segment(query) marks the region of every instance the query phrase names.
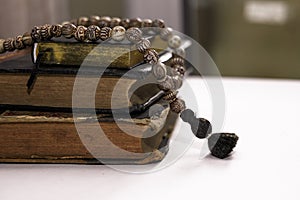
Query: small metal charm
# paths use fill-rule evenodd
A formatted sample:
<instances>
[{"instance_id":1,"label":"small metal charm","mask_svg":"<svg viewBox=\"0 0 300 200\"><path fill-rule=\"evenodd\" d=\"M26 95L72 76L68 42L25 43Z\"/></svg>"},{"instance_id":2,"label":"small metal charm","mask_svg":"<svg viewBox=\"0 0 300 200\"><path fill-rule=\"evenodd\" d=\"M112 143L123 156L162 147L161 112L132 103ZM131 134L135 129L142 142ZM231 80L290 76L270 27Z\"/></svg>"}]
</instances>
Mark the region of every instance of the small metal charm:
<instances>
[{"instance_id":1,"label":"small metal charm","mask_svg":"<svg viewBox=\"0 0 300 200\"><path fill-rule=\"evenodd\" d=\"M140 41L142 37L142 32L139 28L133 27L131 28L130 28L126 31L126 35L127 39L131 42L136 43Z\"/></svg>"},{"instance_id":2,"label":"small metal charm","mask_svg":"<svg viewBox=\"0 0 300 200\"><path fill-rule=\"evenodd\" d=\"M92 25L88 27L86 31L86 36L88 40L92 41L96 41L100 39L100 33L101 31L99 27L95 25Z\"/></svg>"},{"instance_id":3,"label":"small metal charm","mask_svg":"<svg viewBox=\"0 0 300 200\"><path fill-rule=\"evenodd\" d=\"M149 64L153 65L157 63L159 58L158 55L158 53L153 49L149 49L145 52L144 57L145 62L149 63Z\"/></svg>"},{"instance_id":4,"label":"small metal charm","mask_svg":"<svg viewBox=\"0 0 300 200\"><path fill-rule=\"evenodd\" d=\"M145 53L145 51L151 47L151 42L147 39L144 38L140 40L136 45L137 50L141 53Z\"/></svg>"},{"instance_id":5,"label":"small metal charm","mask_svg":"<svg viewBox=\"0 0 300 200\"><path fill-rule=\"evenodd\" d=\"M103 27L105 28L101 28L100 35L100 39L104 41L110 38L111 37L112 29L109 27Z\"/></svg>"},{"instance_id":6,"label":"small metal charm","mask_svg":"<svg viewBox=\"0 0 300 200\"><path fill-rule=\"evenodd\" d=\"M52 25L50 29L51 35L54 37L61 37L62 33L62 25L58 24L54 25Z\"/></svg>"}]
</instances>

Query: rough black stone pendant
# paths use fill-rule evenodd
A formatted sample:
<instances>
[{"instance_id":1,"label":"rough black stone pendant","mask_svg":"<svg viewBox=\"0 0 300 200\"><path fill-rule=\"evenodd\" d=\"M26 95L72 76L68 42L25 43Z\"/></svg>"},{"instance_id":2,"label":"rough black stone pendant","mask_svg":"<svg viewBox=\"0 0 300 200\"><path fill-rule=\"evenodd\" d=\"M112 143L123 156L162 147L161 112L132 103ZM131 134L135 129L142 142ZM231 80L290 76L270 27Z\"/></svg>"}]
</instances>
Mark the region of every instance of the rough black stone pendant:
<instances>
[{"instance_id":1,"label":"rough black stone pendant","mask_svg":"<svg viewBox=\"0 0 300 200\"><path fill-rule=\"evenodd\" d=\"M210 150L212 155L218 158L223 159L229 156L233 149L236 145L238 140L239 139L237 135L233 133L217 133L211 134L212 132L212 128L211 123L207 120L203 118L197 118L196 119L195 114L191 109L187 109L183 111L182 112L180 116L183 121L188 123L191 125L191 129L194 134L197 138L203 139L208 138L208 146Z\"/></svg>"}]
</instances>

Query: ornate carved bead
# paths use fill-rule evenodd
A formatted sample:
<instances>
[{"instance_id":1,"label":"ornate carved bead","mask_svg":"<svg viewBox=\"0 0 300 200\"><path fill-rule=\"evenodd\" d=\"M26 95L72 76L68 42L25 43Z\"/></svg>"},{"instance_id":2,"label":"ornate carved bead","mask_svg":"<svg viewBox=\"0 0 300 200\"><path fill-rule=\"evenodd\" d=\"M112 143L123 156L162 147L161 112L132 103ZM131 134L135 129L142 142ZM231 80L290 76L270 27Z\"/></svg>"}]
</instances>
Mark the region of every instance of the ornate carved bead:
<instances>
[{"instance_id":1,"label":"ornate carved bead","mask_svg":"<svg viewBox=\"0 0 300 200\"><path fill-rule=\"evenodd\" d=\"M30 33L26 33L24 34L23 34L22 38L23 44L27 46L31 46L33 44L33 40Z\"/></svg>"},{"instance_id":2,"label":"ornate carved bead","mask_svg":"<svg viewBox=\"0 0 300 200\"><path fill-rule=\"evenodd\" d=\"M6 39L3 44L5 51L14 51L15 50L14 43L14 39L10 38L8 39Z\"/></svg>"},{"instance_id":3,"label":"ornate carved bead","mask_svg":"<svg viewBox=\"0 0 300 200\"><path fill-rule=\"evenodd\" d=\"M89 22L90 25L94 25L98 26L100 22L101 18L98 16L90 16L89 20L90 24Z\"/></svg>"},{"instance_id":4,"label":"ornate carved bead","mask_svg":"<svg viewBox=\"0 0 300 200\"><path fill-rule=\"evenodd\" d=\"M131 28L130 28L126 31L126 35L127 39L131 42L136 43L140 41L142 37L142 32L139 28L133 27Z\"/></svg>"},{"instance_id":5,"label":"ornate carved bead","mask_svg":"<svg viewBox=\"0 0 300 200\"><path fill-rule=\"evenodd\" d=\"M166 28L165 28L161 30L160 35L161 39L166 40L164 41L168 41L169 37L172 36L173 29L168 27Z\"/></svg>"},{"instance_id":6,"label":"ornate carved bead","mask_svg":"<svg viewBox=\"0 0 300 200\"><path fill-rule=\"evenodd\" d=\"M112 29L109 27L103 27L105 28L101 28L100 35L100 39L103 40L103 41L108 39L111 38Z\"/></svg>"},{"instance_id":7,"label":"ornate carved bead","mask_svg":"<svg viewBox=\"0 0 300 200\"><path fill-rule=\"evenodd\" d=\"M13 44L16 49L21 49L25 48L25 46L22 39L22 36L17 36L15 39Z\"/></svg>"},{"instance_id":8,"label":"ornate carved bead","mask_svg":"<svg viewBox=\"0 0 300 200\"><path fill-rule=\"evenodd\" d=\"M132 27L136 27L140 28L142 24L142 19L140 18L136 18L134 19L130 19L130 25L128 26Z\"/></svg>"},{"instance_id":9,"label":"ornate carved bead","mask_svg":"<svg viewBox=\"0 0 300 200\"><path fill-rule=\"evenodd\" d=\"M186 53L184 48L180 47L176 49L175 50L173 55L174 57L178 57L185 58L186 57Z\"/></svg>"},{"instance_id":10,"label":"ornate carved bead","mask_svg":"<svg viewBox=\"0 0 300 200\"><path fill-rule=\"evenodd\" d=\"M112 27L112 28L116 26L119 26L121 22L121 19L117 17L113 17L115 18L112 18L110 23L110 27Z\"/></svg>"},{"instance_id":11,"label":"ornate carved bead","mask_svg":"<svg viewBox=\"0 0 300 200\"><path fill-rule=\"evenodd\" d=\"M170 63L171 67L176 66L174 65L179 65L183 66L184 64L184 59L183 59L179 57L176 57L172 58Z\"/></svg>"},{"instance_id":12,"label":"ornate carved bead","mask_svg":"<svg viewBox=\"0 0 300 200\"><path fill-rule=\"evenodd\" d=\"M4 47L4 44L5 40L1 39L0 40L0 53L4 53L6 51Z\"/></svg>"},{"instance_id":13,"label":"ornate carved bead","mask_svg":"<svg viewBox=\"0 0 300 200\"><path fill-rule=\"evenodd\" d=\"M145 53L147 49L149 49L151 46L151 42L147 39L144 38L140 40L136 45L137 50L141 53Z\"/></svg>"},{"instance_id":14,"label":"ornate carved bead","mask_svg":"<svg viewBox=\"0 0 300 200\"><path fill-rule=\"evenodd\" d=\"M153 23L154 22L150 19L144 19L142 22L142 26L143 28L147 28L152 27Z\"/></svg>"},{"instance_id":15,"label":"ornate carved bead","mask_svg":"<svg viewBox=\"0 0 300 200\"><path fill-rule=\"evenodd\" d=\"M69 24L64 24L62 27L62 35L67 38L71 38L73 37L75 32L76 32L76 28L77 29L75 25L73 24L67 23Z\"/></svg>"},{"instance_id":16,"label":"ornate carved bead","mask_svg":"<svg viewBox=\"0 0 300 200\"><path fill-rule=\"evenodd\" d=\"M86 32L87 28L83 26L78 26L76 31L75 34L75 39L82 42L83 41L85 41L87 39L86 34Z\"/></svg>"},{"instance_id":17,"label":"ornate carved bead","mask_svg":"<svg viewBox=\"0 0 300 200\"><path fill-rule=\"evenodd\" d=\"M159 58L158 53L153 49L149 49L145 52L144 57L145 62L149 63L149 64L153 65L157 63Z\"/></svg>"},{"instance_id":18,"label":"ornate carved bead","mask_svg":"<svg viewBox=\"0 0 300 200\"><path fill-rule=\"evenodd\" d=\"M48 24L41 26L40 29L41 38L44 40L47 40L51 38L51 30L50 32L51 26Z\"/></svg>"},{"instance_id":19,"label":"ornate carved bead","mask_svg":"<svg viewBox=\"0 0 300 200\"><path fill-rule=\"evenodd\" d=\"M61 37L62 33L62 25L58 24L54 25L52 25L50 29L51 35L54 37Z\"/></svg>"},{"instance_id":20,"label":"ornate carved bead","mask_svg":"<svg viewBox=\"0 0 300 200\"><path fill-rule=\"evenodd\" d=\"M109 27L110 26L111 18L112 17L104 16L100 18L99 25L100 28L105 27Z\"/></svg>"},{"instance_id":21,"label":"ornate carved bead","mask_svg":"<svg viewBox=\"0 0 300 200\"><path fill-rule=\"evenodd\" d=\"M175 35L173 35L173 36L169 38L168 43L169 47L173 49L176 49L180 47L181 45L181 38L179 36Z\"/></svg>"},{"instance_id":22,"label":"ornate carved bead","mask_svg":"<svg viewBox=\"0 0 300 200\"><path fill-rule=\"evenodd\" d=\"M92 25L88 27L86 31L86 36L88 40L92 41L96 41L100 39L100 31L101 31L99 27L94 25Z\"/></svg>"},{"instance_id":23,"label":"ornate carved bead","mask_svg":"<svg viewBox=\"0 0 300 200\"><path fill-rule=\"evenodd\" d=\"M170 102L170 107L173 112L178 113L183 112L181 111L185 110L186 106L184 101L180 99L177 98L176 100L171 103Z\"/></svg>"},{"instance_id":24,"label":"ornate carved bead","mask_svg":"<svg viewBox=\"0 0 300 200\"><path fill-rule=\"evenodd\" d=\"M153 22L153 26L156 27L161 28L165 28L165 24L164 20L160 19L155 19Z\"/></svg>"},{"instance_id":25,"label":"ornate carved bead","mask_svg":"<svg viewBox=\"0 0 300 200\"><path fill-rule=\"evenodd\" d=\"M89 24L89 18L87 17L79 17L77 23L77 25L82 26L88 26Z\"/></svg>"},{"instance_id":26,"label":"ornate carved bead","mask_svg":"<svg viewBox=\"0 0 300 200\"><path fill-rule=\"evenodd\" d=\"M130 24L130 19L126 18L125 18L121 20L120 25L124 27L126 29L128 29Z\"/></svg>"},{"instance_id":27,"label":"ornate carved bead","mask_svg":"<svg viewBox=\"0 0 300 200\"><path fill-rule=\"evenodd\" d=\"M111 38L115 41L120 41L124 40L125 36L125 32L126 32L125 28L121 26L117 26L112 29Z\"/></svg>"},{"instance_id":28,"label":"ornate carved bead","mask_svg":"<svg viewBox=\"0 0 300 200\"><path fill-rule=\"evenodd\" d=\"M162 98L170 103L174 102L177 98L178 92L179 91L175 91L171 90L172 91L167 92L165 96Z\"/></svg>"},{"instance_id":29,"label":"ornate carved bead","mask_svg":"<svg viewBox=\"0 0 300 200\"><path fill-rule=\"evenodd\" d=\"M186 71L185 67L181 65L174 65L173 68L173 70L175 70L177 74L182 75L180 76L184 76L184 75Z\"/></svg>"},{"instance_id":30,"label":"ornate carved bead","mask_svg":"<svg viewBox=\"0 0 300 200\"><path fill-rule=\"evenodd\" d=\"M152 72L155 77L156 78L158 82L162 82L166 80L167 72L167 70L165 64L164 64L160 62L158 62L158 63L152 66Z\"/></svg>"},{"instance_id":31,"label":"ornate carved bead","mask_svg":"<svg viewBox=\"0 0 300 200\"><path fill-rule=\"evenodd\" d=\"M32 30L31 35L33 40L37 42L41 41L42 39L40 31L40 27L36 26L34 26L34 28Z\"/></svg>"}]
</instances>

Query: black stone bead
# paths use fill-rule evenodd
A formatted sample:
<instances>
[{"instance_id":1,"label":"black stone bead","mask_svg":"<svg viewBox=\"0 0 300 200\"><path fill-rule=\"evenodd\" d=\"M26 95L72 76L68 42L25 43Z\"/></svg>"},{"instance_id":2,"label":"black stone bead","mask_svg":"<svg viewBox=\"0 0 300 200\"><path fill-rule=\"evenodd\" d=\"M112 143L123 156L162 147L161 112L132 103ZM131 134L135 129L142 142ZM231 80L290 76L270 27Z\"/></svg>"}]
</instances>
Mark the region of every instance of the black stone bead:
<instances>
[{"instance_id":1,"label":"black stone bead","mask_svg":"<svg viewBox=\"0 0 300 200\"><path fill-rule=\"evenodd\" d=\"M208 139L208 146L210 150L212 155L218 158L223 159L229 156L233 149L236 145L239 138L236 134L232 133L214 133L216 134L212 134Z\"/></svg>"}]
</instances>

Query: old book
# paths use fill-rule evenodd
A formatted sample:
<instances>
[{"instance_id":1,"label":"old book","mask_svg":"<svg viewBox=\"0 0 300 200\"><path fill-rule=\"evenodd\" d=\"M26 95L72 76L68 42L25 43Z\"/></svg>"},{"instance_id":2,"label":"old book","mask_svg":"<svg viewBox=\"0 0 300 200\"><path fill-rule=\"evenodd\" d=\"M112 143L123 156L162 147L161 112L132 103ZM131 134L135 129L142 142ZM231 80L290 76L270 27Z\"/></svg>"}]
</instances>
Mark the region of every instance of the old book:
<instances>
[{"instance_id":1,"label":"old book","mask_svg":"<svg viewBox=\"0 0 300 200\"><path fill-rule=\"evenodd\" d=\"M159 110L151 109L152 111L144 113L130 120L125 118L114 119L110 116L102 115L98 115L98 119L92 119L88 117L73 118L71 114L65 113L44 113L40 112L8 111L3 112L0 116L0 163L67 163L88 164L99 163L99 160L107 164L145 164L157 162L163 159L168 150L168 142L172 132L176 119L177 115L170 111L168 105L162 102ZM85 133L78 134L73 121L75 120L87 129ZM100 134L92 129L100 124L105 134ZM128 131L125 132L119 128L120 125ZM110 140L109 143L100 142L106 139ZM125 151L124 152L116 150L117 147ZM153 134L148 137L149 133Z\"/></svg>"}]
</instances>

